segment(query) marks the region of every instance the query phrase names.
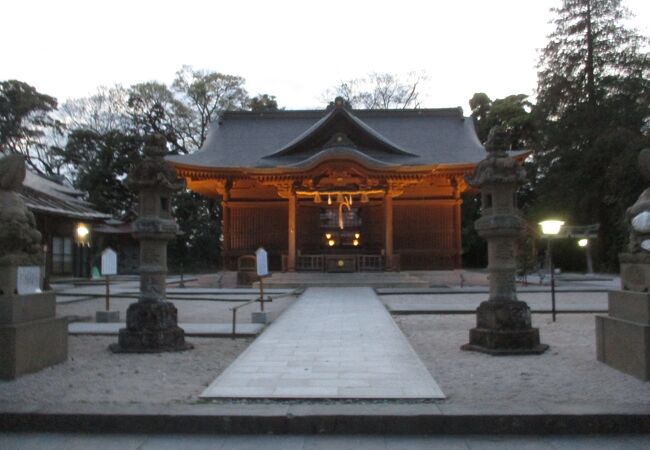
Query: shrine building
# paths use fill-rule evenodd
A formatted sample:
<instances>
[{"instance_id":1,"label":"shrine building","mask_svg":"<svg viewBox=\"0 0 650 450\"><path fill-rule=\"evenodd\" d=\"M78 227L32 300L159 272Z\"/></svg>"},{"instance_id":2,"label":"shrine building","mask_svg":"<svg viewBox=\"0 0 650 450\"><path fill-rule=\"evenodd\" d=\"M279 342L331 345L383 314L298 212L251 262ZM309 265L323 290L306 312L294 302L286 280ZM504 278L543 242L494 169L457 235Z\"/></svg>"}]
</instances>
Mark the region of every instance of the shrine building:
<instances>
[{"instance_id":1,"label":"shrine building","mask_svg":"<svg viewBox=\"0 0 650 450\"><path fill-rule=\"evenodd\" d=\"M235 269L240 256L253 254L260 245L268 251L271 269L294 271L353 271L419 269L452 269L461 267L461 195L468 187L464 179L485 156L485 150L477 138L472 119L463 116L461 108L427 109L352 110L340 97L324 111L226 112L213 124L203 148L193 154L168 157L190 190L221 201L224 263L226 268Z\"/></svg>"}]
</instances>

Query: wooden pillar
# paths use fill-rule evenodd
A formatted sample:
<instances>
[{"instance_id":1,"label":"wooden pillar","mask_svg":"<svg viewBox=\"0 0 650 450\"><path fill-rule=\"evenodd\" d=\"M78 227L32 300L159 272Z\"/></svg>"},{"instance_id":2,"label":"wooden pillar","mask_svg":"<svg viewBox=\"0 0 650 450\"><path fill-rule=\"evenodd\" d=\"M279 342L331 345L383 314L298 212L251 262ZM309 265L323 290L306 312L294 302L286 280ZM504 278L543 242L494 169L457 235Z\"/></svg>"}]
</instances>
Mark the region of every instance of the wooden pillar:
<instances>
[{"instance_id":1,"label":"wooden pillar","mask_svg":"<svg viewBox=\"0 0 650 450\"><path fill-rule=\"evenodd\" d=\"M287 266L287 270L294 273L296 265L296 218L297 202L296 195L293 191L289 193L288 204L288 243Z\"/></svg>"},{"instance_id":2,"label":"wooden pillar","mask_svg":"<svg viewBox=\"0 0 650 450\"><path fill-rule=\"evenodd\" d=\"M232 234L231 213L231 209L229 203L230 197L229 188L225 186L221 195L221 230L223 239L222 242L222 269L224 270L229 269L228 264L228 256L230 255Z\"/></svg>"},{"instance_id":3,"label":"wooden pillar","mask_svg":"<svg viewBox=\"0 0 650 450\"><path fill-rule=\"evenodd\" d=\"M384 241L385 246L384 250L385 256L385 266L387 270L392 270L394 269L392 265L393 261L393 198L390 192L387 192L384 198L384 230L385 234Z\"/></svg>"},{"instance_id":4,"label":"wooden pillar","mask_svg":"<svg viewBox=\"0 0 650 450\"><path fill-rule=\"evenodd\" d=\"M455 249L454 262L454 268L462 268L462 234L461 211L462 200L460 187L456 181L454 188L454 197L455 201L453 206L454 228L454 238L455 240L454 245Z\"/></svg>"}]
</instances>

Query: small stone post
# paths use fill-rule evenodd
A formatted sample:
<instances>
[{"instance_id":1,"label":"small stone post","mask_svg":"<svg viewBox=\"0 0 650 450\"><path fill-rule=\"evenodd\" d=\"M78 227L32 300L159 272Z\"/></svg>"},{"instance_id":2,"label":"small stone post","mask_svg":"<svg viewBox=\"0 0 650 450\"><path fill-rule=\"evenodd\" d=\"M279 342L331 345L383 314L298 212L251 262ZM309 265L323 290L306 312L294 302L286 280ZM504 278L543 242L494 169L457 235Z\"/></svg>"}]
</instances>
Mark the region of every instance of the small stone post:
<instances>
[{"instance_id":1,"label":"small stone post","mask_svg":"<svg viewBox=\"0 0 650 450\"><path fill-rule=\"evenodd\" d=\"M178 229L177 225L171 215L170 206L170 194L183 188L184 182L178 179L174 170L163 158L167 154L165 137L156 134L148 138L144 150L145 159L130 174L128 182L131 188L139 193L139 215L133 226L133 236L140 244L140 294L138 302L131 304L127 310L126 327L119 330L118 343L109 347L114 352L146 353L153 352L179 351L193 348L191 344L185 342L183 329L177 326L177 308L166 300L167 247L169 240L173 239Z\"/></svg>"},{"instance_id":2,"label":"small stone post","mask_svg":"<svg viewBox=\"0 0 650 450\"><path fill-rule=\"evenodd\" d=\"M41 292L43 281L44 257L41 245L41 234L36 228L34 217L16 191L21 187L26 174L25 160L23 156L13 154L0 159L0 379L13 379L23 374L33 372L67 360L67 319L55 317L56 303L55 293L51 291Z\"/></svg>"},{"instance_id":3,"label":"small stone post","mask_svg":"<svg viewBox=\"0 0 650 450\"><path fill-rule=\"evenodd\" d=\"M596 315L596 347L598 360L616 369L646 381L650 379L650 186L642 192L636 203L626 211L626 220L630 227L628 252L619 254L622 289L609 292L608 297L609 315ZM639 155L639 166L641 174L646 181L650 183L650 149L643 149Z\"/></svg>"},{"instance_id":4,"label":"small stone post","mask_svg":"<svg viewBox=\"0 0 650 450\"><path fill-rule=\"evenodd\" d=\"M488 300L481 303L477 310L477 327L470 330L469 343L462 346L463 350L478 351L494 355L504 355L542 353L549 348L546 344L540 344L538 328L531 328L531 314L527 303L517 300L516 291L516 239L525 231L525 223L516 206L515 195L518 186L525 180L525 172L506 152L504 131L496 127L491 130L486 146L489 155L478 164L473 175L466 180L473 186L481 189L482 203L482 216L474 224L479 235L488 241L488 267L490 287L490 296Z\"/></svg>"}]
</instances>

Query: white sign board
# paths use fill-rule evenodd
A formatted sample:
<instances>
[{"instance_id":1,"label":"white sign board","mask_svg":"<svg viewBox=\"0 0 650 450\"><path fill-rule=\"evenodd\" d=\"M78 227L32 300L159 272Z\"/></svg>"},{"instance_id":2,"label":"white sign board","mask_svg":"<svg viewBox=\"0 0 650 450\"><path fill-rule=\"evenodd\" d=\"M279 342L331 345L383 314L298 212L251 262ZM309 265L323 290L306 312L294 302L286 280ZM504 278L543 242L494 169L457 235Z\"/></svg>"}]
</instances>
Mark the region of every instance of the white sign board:
<instances>
[{"instance_id":1,"label":"white sign board","mask_svg":"<svg viewBox=\"0 0 650 450\"><path fill-rule=\"evenodd\" d=\"M112 275L117 275L117 253L109 247L102 252L101 261L101 272L103 276Z\"/></svg>"},{"instance_id":2,"label":"white sign board","mask_svg":"<svg viewBox=\"0 0 650 450\"><path fill-rule=\"evenodd\" d=\"M266 250L262 246L256 250L256 255L257 275L262 277L263 276L269 276L268 269L268 259Z\"/></svg>"},{"instance_id":3,"label":"white sign board","mask_svg":"<svg viewBox=\"0 0 650 450\"><path fill-rule=\"evenodd\" d=\"M17 269L17 291L19 295L32 294L41 292L40 285L41 277L40 266L19 266Z\"/></svg>"}]
</instances>

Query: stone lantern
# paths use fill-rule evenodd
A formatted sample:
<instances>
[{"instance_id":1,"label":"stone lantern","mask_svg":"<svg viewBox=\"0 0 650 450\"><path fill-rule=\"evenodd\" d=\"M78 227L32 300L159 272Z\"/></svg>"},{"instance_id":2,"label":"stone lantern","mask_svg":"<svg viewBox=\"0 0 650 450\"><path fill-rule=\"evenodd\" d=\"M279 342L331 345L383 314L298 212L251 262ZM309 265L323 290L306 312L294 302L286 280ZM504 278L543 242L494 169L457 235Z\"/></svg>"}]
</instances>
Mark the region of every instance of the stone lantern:
<instances>
[{"instance_id":1,"label":"stone lantern","mask_svg":"<svg viewBox=\"0 0 650 450\"><path fill-rule=\"evenodd\" d=\"M67 360L67 319L55 317L56 301L55 295L53 291L42 292L44 256L42 252L41 233L36 229L34 217L16 191L21 187L26 174L25 160L23 156L13 154L0 159L0 378L13 379L23 374L37 371L48 366Z\"/></svg>"},{"instance_id":2,"label":"stone lantern","mask_svg":"<svg viewBox=\"0 0 650 450\"><path fill-rule=\"evenodd\" d=\"M521 216L516 205L515 194L518 187L525 179L524 171L513 158L508 157L505 148L506 137L504 131L496 127L491 130L486 146L488 156L478 164L472 176L468 178L469 184L481 189L482 207L482 216L475 223L476 230L481 237L487 240L488 245L489 299L481 303L477 310L477 327L470 330L469 343L462 346L462 350L470 350L499 355L541 353L548 349L548 345L540 344L538 329L531 327L531 314L527 303L517 300L516 289L516 240L525 232L525 221Z\"/></svg>"},{"instance_id":3,"label":"stone lantern","mask_svg":"<svg viewBox=\"0 0 650 450\"><path fill-rule=\"evenodd\" d=\"M140 294L138 302L131 304L127 311L126 328L120 328L118 342L109 347L115 352L131 352L136 353L178 351L192 348L191 344L185 342L183 329L177 326L177 310L171 302L166 301L167 243L176 236L178 227L171 215L171 195L184 187L184 182L176 177L175 170L163 159L167 152L165 138L158 134L148 137L144 151L145 158L131 173L128 180L129 186L139 194L139 211L138 218L133 225L133 237L140 242Z\"/></svg>"},{"instance_id":4,"label":"stone lantern","mask_svg":"<svg viewBox=\"0 0 650 450\"><path fill-rule=\"evenodd\" d=\"M627 210L625 219L630 228L628 251L619 255L622 288L608 293L608 315L596 315L596 339L597 359L616 369L644 380L650 380L650 186L641 193L637 201ZM650 182L650 149L643 149L639 155L639 169L646 183Z\"/></svg>"}]
</instances>

